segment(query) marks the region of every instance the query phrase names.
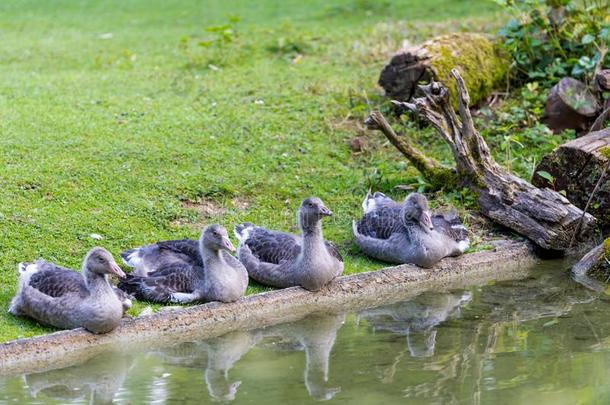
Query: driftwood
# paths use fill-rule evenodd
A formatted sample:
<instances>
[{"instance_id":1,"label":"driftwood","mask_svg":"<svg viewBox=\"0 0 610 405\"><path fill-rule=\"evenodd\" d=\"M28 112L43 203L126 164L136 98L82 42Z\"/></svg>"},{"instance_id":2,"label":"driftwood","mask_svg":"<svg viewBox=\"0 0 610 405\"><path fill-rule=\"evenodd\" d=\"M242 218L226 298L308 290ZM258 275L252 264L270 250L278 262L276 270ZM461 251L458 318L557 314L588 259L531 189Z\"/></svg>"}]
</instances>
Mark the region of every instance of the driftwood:
<instances>
[{"instance_id":1,"label":"driftwood","mask_svg":"<svg viewBox=\"0 0 610 405\"><path fill-rule=\"evenodd\" d=\"M556 133L561 132L566 129L573 129L579 132L583 132L589 128L598 114L600 107L597 98L588 88L584 83L570 77L565 77L550 90L545 109L543 120L548 127Z\"/></svg>"},{"instance_id":2,"label":"driftwood","mask_svg":"<svg viewBox=\"0 0 610 405\"><path fill-rule=\"evenodd\" d=\"M391 59L381 72L378 83L385 91L386 96L396 100L408 101L413 97L417 97L423 95L419 91L418 84L423 81L427 82L431 80L442 81L451 86L449 73L450 69L457 66L468 81L470 93L475 103L484 99L494 90L505 85L510 63L507 57L489 37L481 34L471 33L455 33L434 38L419 45L402 47Z\"/></svg>"},{"instance_id":3,"label":"driftwood","mask_svg":"<svg viewBox=\"0 0 610 405\"><path fill-rule=\"evenodd\" d=\"M595 218L573 205L562 195L550 189L540 189L502 168L495 162L485 141L475 129L469 106L469 95L463 80L458 71L453 69L451 73L456 82L459 108L459 119L451 106L447 87L433 81L429 85L419 86L425 97L415 99L413 103L394 102L399 106L417 113L433 125L449 146L454 156L459 181L476 192L478 196L478 203L482 213L496 222L525 236L544 249L550 250L565 251L570 247L573 237L577 240L586 239L591 234L595 224ZM383 129L384 123L378 119L382 114L376 113L371 115L367 121L368 128L381 130L388 135ZM427 170L422 165L419 170Z\"/></svg>"},{"instance_id":4,"label":"driftwood","mask_svg":"<svg viewBox=\"0 0 610 405\"><path fill-rule=\"evenodd\" d=\"M601 131L593 132L587 135L565 143L543 158L537 167L531 182L538 187L549 187L559 191L565 192L565 196L575 205L595 216L602 228L610 228L610 127ZM546 172L552 176L547 176ZM608 154L606 157L604 151Z\"/></svg>"},{"instance_id":5,"label":"driftwood","mask_svg":"<svg viewBox=\"0 0 610 405\"><path fill-rule=\"evenodd\" d=\"M607 273L610 268L610 237L604 242L597 246L590 251L577 263L573 267L571 271L572 277L578 282L589 288L597 291L601 291L605 290L605 285L589 275L592 273L599 272ZM607 278L605 281L608 282Z\"/></svg>"}]
</instances>

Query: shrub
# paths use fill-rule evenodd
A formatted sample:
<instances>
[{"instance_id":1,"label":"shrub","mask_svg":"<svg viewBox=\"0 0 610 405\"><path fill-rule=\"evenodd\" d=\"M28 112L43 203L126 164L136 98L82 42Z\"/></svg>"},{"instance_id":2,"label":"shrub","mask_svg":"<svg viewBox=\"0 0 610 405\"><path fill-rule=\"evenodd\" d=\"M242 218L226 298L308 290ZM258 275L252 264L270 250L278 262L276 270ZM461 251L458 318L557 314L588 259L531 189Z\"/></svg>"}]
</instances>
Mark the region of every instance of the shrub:
<instances>
[{"instance_id":1,"label":"shrub","mask_svg":"<svg viewBox=\"0 0 610 405\"><path fill-rule=\"evenodd\" d=\"M610 61L610 56L607 52L610 39L610 23L607 19L610 8L609 2L605 0L583 0L578 2L567 0L495 0L500 4L512 11L516 16L498 32L507 50L512 54L514 61L512 67L513 79L518 83L534 80L538 81L546 87L553 85L563 77L569 75L589 83L597 65L607 66Z\"/></svg>"}]
</instances>

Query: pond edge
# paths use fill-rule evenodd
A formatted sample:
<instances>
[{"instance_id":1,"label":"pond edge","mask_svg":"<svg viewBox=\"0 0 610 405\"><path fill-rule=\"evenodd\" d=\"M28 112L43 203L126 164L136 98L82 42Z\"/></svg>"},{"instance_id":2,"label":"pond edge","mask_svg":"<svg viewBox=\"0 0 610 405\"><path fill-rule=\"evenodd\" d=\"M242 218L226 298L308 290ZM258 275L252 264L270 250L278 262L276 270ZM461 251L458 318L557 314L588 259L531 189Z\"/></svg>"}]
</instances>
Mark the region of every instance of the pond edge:
<instances>
[{"instance_id":1,"label":"pond edge","mask_svg":"<svg viewBox=\"0 0 610 405\"><path fill-rule=\"evenodd\" d=\"M527 275L531 267L539 261L529 243L507 241L493 250L468 254L455 258L446 258L431 269L423 269L413 265L402 265L384 268L380 270L339 277L320 291L311 292L299 287L278 290L247 296L234 303L210 303L160 312L150 315L124 319L118 328L108 334L96 335L82 329L68 330L0 344L0 375L5 375L65 367L87 359L103 351L119 348L123 350L136 350L144 346L158 347L217 336L236 330L253 329L297 320L313 312L341 312L386 304L413 297L427 290L443 290L456 289L497 280L515 279Z\"/></svg>"}]
</instances>

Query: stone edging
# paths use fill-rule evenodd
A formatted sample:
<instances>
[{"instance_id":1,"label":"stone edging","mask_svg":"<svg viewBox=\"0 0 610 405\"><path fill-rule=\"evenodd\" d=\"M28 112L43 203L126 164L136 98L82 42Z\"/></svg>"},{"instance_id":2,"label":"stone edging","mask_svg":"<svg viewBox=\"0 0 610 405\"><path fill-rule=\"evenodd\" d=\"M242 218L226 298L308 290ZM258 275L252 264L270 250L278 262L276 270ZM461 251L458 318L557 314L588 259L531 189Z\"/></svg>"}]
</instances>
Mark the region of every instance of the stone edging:
<instances>
[{"instance_id":1,"label":"stone edging","mask_svg":"<svg viewBox=\"0 0 610 405\"><path fill-rule=\"evenodd\" d=\"M407 299L429 289L446 290L452 288L461 288L494 280L511 279L526 275L529 269L537 260L529 244L522 242L510 242L497 247L494 251L480 252L443 260L432 269L424 269L411 265L402 265L369 272L341 277L320 291L313 293L297 287L263 293L249 296L230 304L212 303L160 312L153 315L124 320L115 331L102 335L94 335L82 329L63 331L41 336L13 341L0 345L0 375L63 367L76 363L110 348L133 349L147 345L153 347L165 346L180 342L217 336L239 329L252 329L300 319L310 313L320 311L334 312L360 309Z\"/></svg>"}]
</instances>

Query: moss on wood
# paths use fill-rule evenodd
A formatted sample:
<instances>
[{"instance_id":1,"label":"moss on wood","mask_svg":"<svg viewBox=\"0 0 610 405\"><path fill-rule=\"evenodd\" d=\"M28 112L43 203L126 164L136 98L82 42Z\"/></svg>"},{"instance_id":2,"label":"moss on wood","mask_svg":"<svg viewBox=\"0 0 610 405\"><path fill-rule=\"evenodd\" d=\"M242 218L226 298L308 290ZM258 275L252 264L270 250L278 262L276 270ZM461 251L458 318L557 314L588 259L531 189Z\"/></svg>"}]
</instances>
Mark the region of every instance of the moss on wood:
<instances>
[{"instance_id":1,"label":"moss on wood","mask_svg":"<svg viewBox=\"0 0 610 405\"><path fill-rule=\"evenodd\" d=\"M487 35L475 33L454 33L433 38L419 45L405 48L398 51L380 73L379 83L384 89L388 97L400 101L408 101L412 98L423 96L417 87L420 82L427 82L433 79L444 84L450 88L452 94L457 94L455 83L451 78L450 73L451 69L455 67L461 72L468 85L471 103L475 104L485 99L495 89L504 88L509 73L510 59L497 42ZM457 100L453 99L453 105L457 108Z\"/></svg>"},{"instance_id":2,"label":"moss on wood","mask_svg":"<svg viewBox=\"0 0 610 405\"><path fill-rule=\"evenodd\" d=\"M431 66L437 80L448 86L452 95L458 94L455 82L451 77L450 73L453 68L457 68L466 82L472 105L488 97L494 89L501 88L506 82L510 63L507 56L496 42L486 35L474 33L456 33L440 37L427 42L426 46L433 58ZM457 100L453 100L453 104L457 107Z\"/></svg>"}]
</instances>

